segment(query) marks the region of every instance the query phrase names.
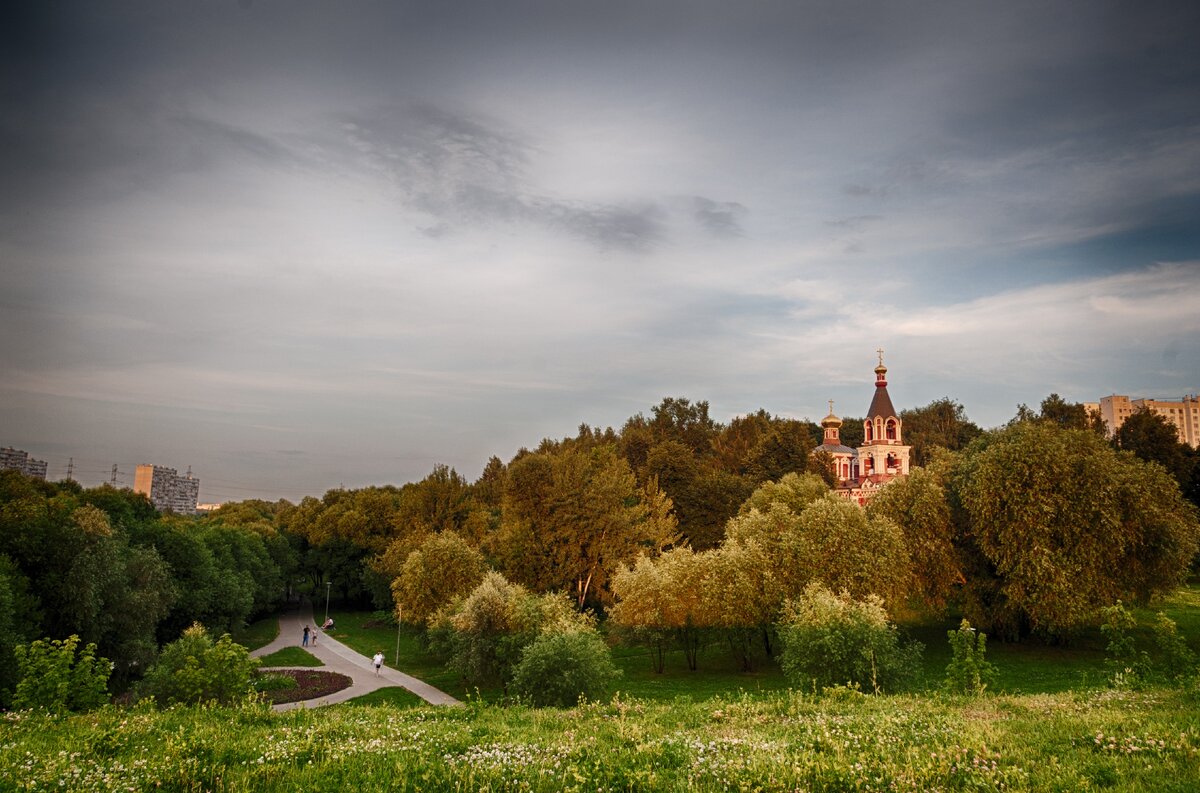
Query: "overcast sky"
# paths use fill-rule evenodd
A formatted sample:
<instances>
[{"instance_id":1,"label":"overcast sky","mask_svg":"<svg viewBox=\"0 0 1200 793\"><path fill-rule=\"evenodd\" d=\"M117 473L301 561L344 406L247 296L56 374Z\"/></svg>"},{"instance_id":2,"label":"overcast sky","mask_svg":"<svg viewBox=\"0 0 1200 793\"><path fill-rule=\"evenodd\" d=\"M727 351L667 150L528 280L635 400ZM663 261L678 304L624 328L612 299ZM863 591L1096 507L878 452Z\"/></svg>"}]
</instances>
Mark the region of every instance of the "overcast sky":
<instances>
[{"instance_id":1,"label":"overcast sky","mask_svg":"<svg viewBox=\"0 0 1200 793\"><path fill-rule=\"evenodd\" d=\"M330 487L411 482L443 462L474 480L487 460L589 424L615 427L669 395L707 401L720 422L761 408L791 418L863 414L871 400L876 348L884 348L894 404L903 410L949 395L981 426L997 426L1053 391L1080 402L1112 393L1177 398L1200 388L1200 3L768 2L155 2L6 4L0 20L0 441L50 461L50 479L64 477L69 456L83 484L106 481L115 462L126 486L141 461L194 470L203 502L319 495Z\"/></svg>"}]
</instances>

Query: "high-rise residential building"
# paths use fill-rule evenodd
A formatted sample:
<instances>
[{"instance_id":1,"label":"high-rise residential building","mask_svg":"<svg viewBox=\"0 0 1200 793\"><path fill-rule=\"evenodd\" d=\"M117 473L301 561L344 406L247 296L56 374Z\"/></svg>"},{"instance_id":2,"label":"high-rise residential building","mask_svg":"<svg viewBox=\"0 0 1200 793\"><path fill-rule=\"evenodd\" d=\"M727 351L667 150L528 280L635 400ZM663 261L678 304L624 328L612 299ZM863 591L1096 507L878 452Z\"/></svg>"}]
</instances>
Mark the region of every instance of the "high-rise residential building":
<instances>
[{"instance_id":1,"label":"high-rise residential building","mask_svg":"<svg viewBox=\"0 0 1200 793\"><path fill-rule=\"evenodd\" d=\"M48 466L47 462L30 458L27 452L10 447L0 448L0 470L17 470L31 477L46 480Z\"/></svg>"},{"instance_id":2,"label":"high-rise residential building","mask_svg":"<svg viewBox=\"0 0 1200 793\"><path fill-rule=\"evenodd\" d=\"M1195 395L1186 395L1178 401L1145 398L1131 399L1127 396L1116 394L1100 398L1099 411L1106 424L1108 436L1113 437L1123 424L1133 413L1144 409L1163 417L1176 428L1180 442L1195 448L1200 447L1200 399Z\"/></svg>"},{"instance_id":3,"label":"high-rise residential building","mask_svg":"<svg viewBox=\"0 0 1200 793\"><path fill-rule=\"evenodd\" d=\"M156 508L162 511L170 511L179 514L196 514L197 510L199 479L192 476L190 470L186 476L179 476L176 469L157 465L144 464L136 466L133 491L147 495Z\"/></svg>"}]
</instances>

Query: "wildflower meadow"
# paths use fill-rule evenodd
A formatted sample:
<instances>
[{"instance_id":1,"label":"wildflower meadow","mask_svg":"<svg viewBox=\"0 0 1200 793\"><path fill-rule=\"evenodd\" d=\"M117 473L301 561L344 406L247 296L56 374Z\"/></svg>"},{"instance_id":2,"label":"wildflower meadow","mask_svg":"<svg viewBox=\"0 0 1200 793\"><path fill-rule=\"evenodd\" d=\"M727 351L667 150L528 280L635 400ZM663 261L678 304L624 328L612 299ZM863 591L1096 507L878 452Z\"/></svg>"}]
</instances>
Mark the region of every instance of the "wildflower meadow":
<instances>
[{"instance_id":1,"label":"wildflower meadow","mask_svg":"<svg viewBox=\"0 0 1200 793\"><path fill-rule=\"evenodd\" d=\"M81 716L28 712L6 714L0 728L0 790L140 791L144 790L269 791L370 789L410 791L820 791L1141 790L1192 791L1200 787L1200 713L1193 693L1178 689L1098 689L1082 692L975 697L941 694L878 696L843 688L811 693L792 691L656 703L617 695L606 701L559 710L472 702L456 707L337 706L277 714L261 703L233 707L105 708Z\"/></svg>"}]
</instances>

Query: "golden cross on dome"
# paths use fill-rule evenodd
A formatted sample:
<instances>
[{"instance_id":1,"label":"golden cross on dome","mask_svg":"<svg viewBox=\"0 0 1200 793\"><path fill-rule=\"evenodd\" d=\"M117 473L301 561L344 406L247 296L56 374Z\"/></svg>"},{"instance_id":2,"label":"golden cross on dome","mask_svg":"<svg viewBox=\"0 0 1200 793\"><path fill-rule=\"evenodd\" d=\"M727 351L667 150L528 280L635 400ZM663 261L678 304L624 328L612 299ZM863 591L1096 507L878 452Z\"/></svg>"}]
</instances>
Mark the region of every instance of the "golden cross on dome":
<instances>
[{"instance_id":1,"label":"golden cross on dome","mask_svg":"<svg viewBox=\"0 0 1200 793\"><path fill-rule=\"evenodd\" d=\"M879 365L882 366L883 364L883 355L884 351L883 348L877 348L877 352L879 356Z\"/></svg>"},{"instance_id":2,"label":"golden cross on dome","mask_svg":"<svg viewBox=\"0 0 1200 793\"><path fill-rule=\"evenodd\" d=\"M828 401L829 405L829 409L830 415L833 415L833 400L831 399L829 400Z\"/></svg>"}]
</instances>

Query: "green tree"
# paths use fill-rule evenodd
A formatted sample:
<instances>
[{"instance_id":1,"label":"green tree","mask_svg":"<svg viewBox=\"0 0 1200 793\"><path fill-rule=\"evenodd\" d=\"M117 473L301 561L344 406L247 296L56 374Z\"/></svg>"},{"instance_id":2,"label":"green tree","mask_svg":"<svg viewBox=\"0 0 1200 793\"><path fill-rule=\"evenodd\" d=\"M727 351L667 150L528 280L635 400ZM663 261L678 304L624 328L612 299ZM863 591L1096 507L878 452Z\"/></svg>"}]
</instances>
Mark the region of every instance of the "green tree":
<instances>
[{"instance_id":1,"label":"green tree","mask_svg":"<svg viewBox=\"0 0 1200 793\"><path fill-rule=\"evenodd\" d=\"M1177 484L1162 469L1115 450L1091 430L1064 430L1050 422L1021 422L982 437L965 452L952 477L952 500L961 510L959 538L964 566L967 617L975 624L989 626L990 632L1012 637L1033 633L1061 638L1090 622L1099 608L1120 598L1143 603L1156 593L1169 592L1180 583L1200 543L1200 527L1194 509L1182 499Z\"/></svg>"},{"instance_id":2,"label":"green tree","mask_svg":"<svg viewBox=\"0 0 1200 793\"><path fill-rule=\"evenodd\" d=\"M655 482L672 502L680 531L695 549L701 550L716 546L722 540L724 525L747 495L748 481L744 478L713 467L709 460L702 461L690 447L676 440L666 440L655 445L647 453L642 482Z\"/></svg>"},{"instance_id":3,"label":"green tree","mask_svg":"<svg viewBox=\"0 0 1200 793\"><path fill-rule=\"evenodd\" d=\"M481 582L488 568L481 553L473 548L454 532L447 530L428 537L417 549L410 553L392 587L398 619L404 619L415 624L424 624L439 610L455 598L467 595Z\"/></svg>"},{"instance_id":4,"label":"green tree","mask_svg":"<svg viewBox=\"0 0 1200 793\"><path fill-rule=\"evenodd\" d=\"M444 531L461 531L475 505L472 495L472 490L465 478L452 468L439 464L420 482L406 485L401 489L399 502L390 518L397 533L402 536Z\"/></svg>"},{"instance_id":5,"label":"green tree","mask_svg":"<svg viewBox=\"0 0 1200 793\"><path fill-rule=\"evenodd\" d=\"M774 420L767 411L761 409L754 413L736 417L726 426L721 428L713 440L712 445L717 464L725 471L736 475L749 476L763 440L772 430Z\"/></svg>"},{"instance_id":6,"label":"green tree","mask_svg":"<svg viewBox=\"0 0 1200 793\"><path fill-rule=\"evenodd\" d=\"M640 551L659 551L679 541L674 518L653 481L640 489L631 469L610 444L586 451L572 446L555 453L533 453L515 459L509 466L502 532L497 541L502 568L516 580L537 591L570 590L580 607L591 599L608 600L608 579L621 563L635 558Z\"/></svg>"},{"instance_id":7,"label":"green tree","mask_svg":"<svg viewBox=\"0 0 1200 793\"><path fill-rule=\"evenodd\" d=\"M490 571L470 594L440 611L433 621L432 630L447 647L450 668L460 673L471 683L490 685L508 685L525 648L543 634L595 630L592 620L572 607L571 601L564 596L553 594L534 595L520 585L511 583L498 573Z\"/></svg>"},{"instance_id":8,"label":"green tree","mask_svg":"<svg viewBox=\"0 0 1200 793\"><path fill-rule=\"evenodd\" d=\"M900 417L902 421L904 441L912 447L912 465L917 466L927 466L933 461L934 449L961 450L982 433L981 429L968 419L962 405L946 397L922 407L902 411Z\"/></svg>"},{"instance_id":9,"label":"green tree","mask_svg":"<svg viewBox=\"0 0 1200 793\"><path fill-rule=\"evenodd\" d=\"M1144 651L1138 650L1132 632L1137 626L1136 619L1119 599L1115 604L1103 608L1099 611L1102 621L1100 627L1101 634L1107 642L1105 664L1110 668L1111 680L1115 683L1126 685L1140 681L1148 672L1150 665L1149 657Z\"/></svg>"},{"instance_id":10,"label":"green tree","mask_svg":"<svg viewBox=\"0 0 1200 793\"><path fill-rule=\"evenodd\" d=\"M1011 423L1034 421L1051 424L1061 429L1089 430L1100 435L1105 435L1107 431L1104 421L1098 412L1090 411L1084 404L1068 402L1056 393L1052 393L1040 403L1040 412L1036 413L1024 404L1019 405L1017 414Z\"/></svg>"},{"instance_id":11,"label":"green tree","mask_svg":"<svg viewBox=\"0 0 1200 793\"><path fill-rule=\"evenodd\" d=\"M704 592L706 585L706 555L694 553L688 546L673 548L654 558L643 555L631 566L622 566L613 580L613 590L616 601L609 613L609 622L626 632L634 641L644 644L650 652L651 664L656 673L664 672L666 651L673 638L684 652L688 668L694 671L697 667L700 633L709 623Z\"/></svg>"},{"instance_id":12,"label":"green tree","mask_svg":"<svg viewBox=\"0 0 1200 793\"><path fill-rule=\"evenodd\" d=\"M1161 465L1179 484L1181 491L1188 492L1192 480L1195 461L1189 447L1179 441L1176 427L1166 418L1143 407L1130 415L1116 432L1113 441L1117 448L1131 452L1141 459Z\"/></svg>"},{"instance_id":13,"label":"green tree","mask_svg":"<svg viewBox=\"0 0 1200 793\"><path fill-rule=\"evenodd\" d=\"M903 531L904 543L911 558L914 582L925 603L935 609L943 608L959 583L963 580L954 541L956 529L944 485L953 458L946 458L944 462L928 468L914 468L908 477L893 481L879 491L868 503L866 509L869 518L885 518L895 523Z\"/></svg>"},{"instance_id":14,"label":"green tree","mask_svg":"<svg viewBox=\"0 0 1200 793\"><path fill-rule=\"evenodd\" d=\"M157 628L169 613L176 596L176 589L168 566L154 547L132 547L125 548L123 555L125 585L121 588L120 599L112 605L112 619L111 632L105 639L114 660L113 683L117 690L122 690L130 679L141 676L158 655Z\"/></svg>"},{"instance_id":15,"label":"green tree","mask_svg":"<svg viewBox=\"0 0 1200 793\"><path fill-rule=\"evenodd\" d=\"M780 566L760 538L747 532L745 536L737 534L728 537L720 547L702 555L702 604L700 610L706 624L723 636L733 657L743 671L752 671L756 665L760 643L765 652L770 653L770 635L784 599L782 586L775 576Z\"/></svg>"},{"instance_id":16,"label":"green tree","mask_svg":"<svg viewBox=\"0 0 1200 793\"><path fill-rule=\"evenodd\" d=\"M856 449L863 445L865 438L864 418L857 418L843 417L843 422L840 432L840 437L843 445Z\"/></svg>"},{"instance_id":17,"label":"green tree","mask_svg":"<svg viewBox=\"0 0 1200 793\"><path fill-rule=\"evenodd\" d=\"M649 423L650 428L658 441L675 440L689 447L698 455L705 457L712 453L712 443L718 429L716 422L708 414L709 406L707 401L691 402L685 398L668 397L652 409L652 418Z\"/></svg>"},{"instance_id":18,"label":"green tree","mask_svg":"<svg viewBox=\"0 0 1200 793\"><path fill-rule=\"evenodd\" d=\"M29 641L40 630L40 612L36 598L30 593L30 582L11 559L4 555L0 555L0 708L11 706L13 690L18 679L15 652L17 646Z\"/></svg>"},{"instance_id":19,"label":"green tree","mask_svg":"<svg viewBox=\"0 0 1200 793\"><path fill-rule=\"evenodd\" d=\"M820 477L811 473L800 474L792 472L785 475L777 481L768 481L763 483L742 503L738 514L744 515L755 509L761 512L768 511L773 504L781 504L793 513L799 515L809 505L829 494L830 488Z\"/></svg>"},{"instance_id":20,"label":"green tree","mask_svg":"<svg viewBox=\"0 0 1200 793\"><path fill-rule=\"evenodd\" d=\"M798 597L808 584L817 580L857 597L875 593L894 606L908 594L911 582L911 564L901 529L885 517L870 517L856 504L831 495L813 501L797 514L781 502L770 504L766 512L754 509L731 520L727 531L728 541L755 542L765 555L764 564L779 587L776 596L780 606L785 599Z\"/></svg>"},{"instance_id":21,"label":"green tree","mask_svg":"<svg viewBox=\"0 0 1200 793\"><path fill-rule=\"evenodd\" d=\"M754 451L749 471L754 482L777 480L788 474L808 471L813 447L813 423L784 419L775 419L769 432L762 436Z\"/></svg>"}]
</instances>

